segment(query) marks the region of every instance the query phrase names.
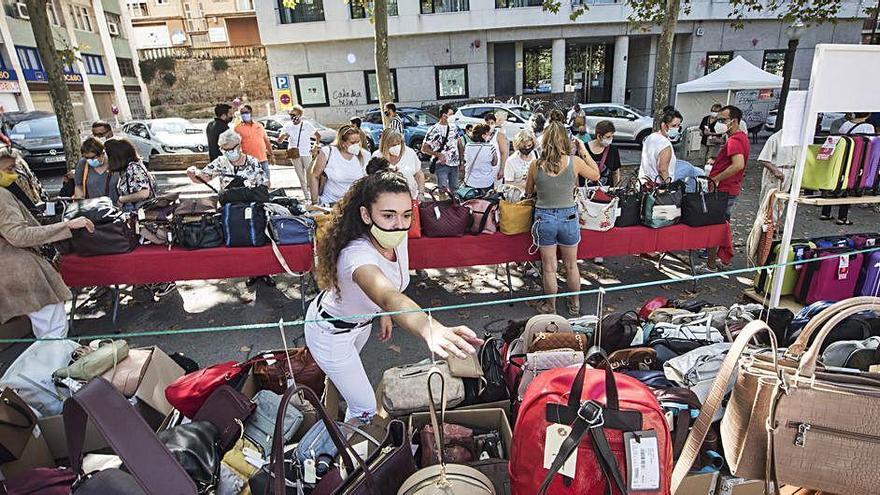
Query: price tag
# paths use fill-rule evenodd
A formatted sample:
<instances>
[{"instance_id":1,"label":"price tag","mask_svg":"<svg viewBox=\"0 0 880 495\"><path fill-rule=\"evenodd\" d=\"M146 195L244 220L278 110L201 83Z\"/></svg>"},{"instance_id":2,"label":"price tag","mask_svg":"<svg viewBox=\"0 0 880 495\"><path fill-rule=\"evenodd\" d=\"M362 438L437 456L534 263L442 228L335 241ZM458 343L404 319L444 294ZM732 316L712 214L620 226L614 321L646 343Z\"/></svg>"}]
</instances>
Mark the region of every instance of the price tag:
<instances>
[{"instance_id":1,"label":"price tag","mask_svg":"<svg viewBox=\"0 0 880 495\"><path fill-rule=\"evenodd\" d=\"M838 260L837 279L839 280L843 280L847 278L849 265L849 255L839 256Z\"/></svg>"},{"instance_id":2,"label":"price tag","mask_svg":"<svg viewBox=\"0 0 880 495\"><path fill-rule=\"evenodd\" d=\"M144 221L145 219L145 213L143 209L139 209L138 208L137 215L139 221Z\"/></svg>"},{"instance_id":3,"label":"price tag","mask_svg":"<svg viewBox=\"0 0 880 495\"><path fill-rule=\"evenodd\" d=\"M649 430L648 431L628 432L624 433L624 440L627 462L627 483L629 491L660 490L660 477L659 452L656 432Z\"/></svg>"},{"instance_id":4,"label":"price tag","mask_svg":"<svg viewBox=\"0 0 880 495\"><path fill-rule=\"evenodd\" d=\"M874 238L870 238L866 239L866 246L871 247L875 246L876 244L876 239Z\"/></svg>"},{"instance_id":5,"label":"price tag","mask_svg":"<svg viewBox=\"0 0 880 495\"><path fill-rule=\"evenodd\" d=\"M253 215L252 209L253 208L249 207L244 210L244 219L247 220L251 220Z\"/></svg>"},{"instance_id":6,"label":"price tag","mask_svg":"<svg viewBox=\"0 0 880 495\"><path fill-rule=\"evenodd\" d=\"M441 216L440 211L438 206L435 206L434 209L435 218L439 220Z\"/></svg>"},{"instance_id":7,"label":"price tag","mask_svg":"<svg viewBox=\"0 0 880 495\"><path fill-rule=\"evenodd\" d=\"M45 214L48 216L54 216L56 213L55 203L51 201L47 203L46 202Z\"/></svg>"},{"instance_id":8,"label":"price tag","mask_svg":"<svg viewBox=\"0 0 880 495\"><path fill-rule=\"evenodd\" d=\"M571 432L571 427L564 425L556 424L552 424L547 427L546 431L544 451L544 458L543 465L546 470L550 468L564 441L568 437ZM577 459L577 449L574 449L561 468L558 472L561 474L570 478L574 478L576 469Z\"/></svg>"},{"instance_id":9,"label":"price tag","mask_svg":"<svg viewBox=\"0 0 880 495\"><path fill-rule=\"evenodd\" d=\"M305 459L303 466L304 466L303 481L310 484L316 483L317 479L316 467L314 459Z\"/></svg>"}]
</instances>

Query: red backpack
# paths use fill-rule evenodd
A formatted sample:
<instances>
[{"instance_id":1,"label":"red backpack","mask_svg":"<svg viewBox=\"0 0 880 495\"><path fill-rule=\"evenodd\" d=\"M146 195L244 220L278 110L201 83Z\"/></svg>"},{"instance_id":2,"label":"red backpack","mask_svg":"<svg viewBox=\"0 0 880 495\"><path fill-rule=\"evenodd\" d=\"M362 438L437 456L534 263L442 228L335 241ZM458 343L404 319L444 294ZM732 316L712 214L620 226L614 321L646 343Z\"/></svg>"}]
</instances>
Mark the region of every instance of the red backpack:
<instances>
[{"instance_id":1,"label":"red backpack","mask_svg":"<svg viewBox=\"0 0 880 495\"><path fill-rule=\"evenodd\" d=\"M638 491L639 495L670 495L670 481L673 459L669 429L662 410L652 391L636 379L612 371L605 360L606 370L591 369L585 364L578 369L562 368L542 373L530 384L522 403L514 430L509 467L512 493L529 494L616 495ZM629 490L625 436L636 457L638 451L650 456L651 452L643 449L642 440L656 434L656 451L660 479L654 487L636 486ZM573 428L561 444L549 470L544 467L544 453L548 427L553 424L567 425ZM576 448L578 454L573 479L558 473L565 461ZM642 483L649 478L639 476Z\"/></svg>"}]
</instances>

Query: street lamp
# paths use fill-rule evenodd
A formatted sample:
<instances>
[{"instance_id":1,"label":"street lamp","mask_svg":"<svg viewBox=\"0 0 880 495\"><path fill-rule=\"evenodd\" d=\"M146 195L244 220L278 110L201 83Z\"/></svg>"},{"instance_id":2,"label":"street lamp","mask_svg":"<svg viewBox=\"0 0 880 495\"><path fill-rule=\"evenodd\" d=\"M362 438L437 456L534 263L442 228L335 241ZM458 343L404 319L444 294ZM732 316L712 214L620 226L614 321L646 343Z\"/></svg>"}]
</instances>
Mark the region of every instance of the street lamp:
<instances>
[{"instance_id":1,"label":"street lamp","mask_svg":"<svg viewBox=\"0 0 880 495\"><path fill-rule=\"evenodd\" d=\"M784 61L783 79L783 83L777 115L775 129L778 130L782 128L785 107L789 91L794 60L800 38L806 30L806 26L800 20L796 20L784 30L789 39Z\"/></svg>"}]
</instances>

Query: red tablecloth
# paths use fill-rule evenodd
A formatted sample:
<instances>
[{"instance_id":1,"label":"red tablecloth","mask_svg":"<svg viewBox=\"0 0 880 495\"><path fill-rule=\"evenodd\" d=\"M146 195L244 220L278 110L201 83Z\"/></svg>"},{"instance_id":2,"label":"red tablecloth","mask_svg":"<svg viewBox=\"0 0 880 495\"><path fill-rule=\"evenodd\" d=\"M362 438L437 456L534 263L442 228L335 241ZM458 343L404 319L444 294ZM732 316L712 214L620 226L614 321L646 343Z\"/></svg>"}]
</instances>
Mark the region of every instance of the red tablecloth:
<instances>
[{"instance_id":1,"label":"red tablecloth","mask_svg":"<svg viewBox=\"0 0 880 495\"><path fill-rule=\"evenodd\" d=\"M661 229L656 229L640 226L615 228L606 232L582 230L582 237L578 251L578 258L582 259L706 248L724 245L730 240L730 231L727 223L697 228L679 224ZM498 233L493 235L465 236L458 238L431 238L425 237L409 240L410 269L448 268L498 264L509 262L540 260L539 254L529 255L528 251L532 243L530 234L509 236Z\"/></svg>"},{"instance_id":2,"label":"red tablecloth","mask_svg":"<svg viewBox=\"0 0 880 495\"><path fill-rule=\"evenodd\" d=\"M272 251L271 245L256 247L215 248L192 250L173 248L169 251L167 247L148 245L139 247L130 253L90 257L64 255L61 261L61 274L66 284L71 287L133 285L162 282L248 277L277 274L284 271ZM311 271L312 265L312 244L278 246L291 270L295 272Z\"/></svg>"}]
</instances>

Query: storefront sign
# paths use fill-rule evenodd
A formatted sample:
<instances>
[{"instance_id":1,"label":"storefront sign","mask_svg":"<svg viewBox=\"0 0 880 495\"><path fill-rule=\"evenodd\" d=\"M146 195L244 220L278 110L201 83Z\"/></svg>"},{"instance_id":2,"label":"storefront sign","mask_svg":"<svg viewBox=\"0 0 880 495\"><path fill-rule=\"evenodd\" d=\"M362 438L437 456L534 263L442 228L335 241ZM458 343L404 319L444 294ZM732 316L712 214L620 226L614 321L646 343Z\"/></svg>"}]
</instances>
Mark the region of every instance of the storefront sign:
<instances>
[{"instance_id":1,"label":"storefront sign","mask_svg":"<svg viewBox=\"0 0 880 495\"><path fill-rule=\"evenodd\" d=\"M18 81L0 81L0 93L20 93L20 87Z\"/></svg>"},{"instance_id":2,"label":"storefront sign","mask_svg":"<svg viewBox=\"0 0 880 495\"><path fill-rule=\"evenodd\" d=\"M47 72L43 71L23 69L24 76L26 81L48 82L48 76ZM83 78L81 74L75 73L64 73L63 78L67 83L80 84L83 82Z\"/></svg>"},{"instance_id":3,"label":"storefront sign","mask_svg":"<svg viewBox=\"0 0 880 495\"><path fill-rule=\"evenodd\" d=\"M9 69L0 69L0 81L14 81L18 80L17 74L13 70Z\"/></svg>"}]
</instances>

